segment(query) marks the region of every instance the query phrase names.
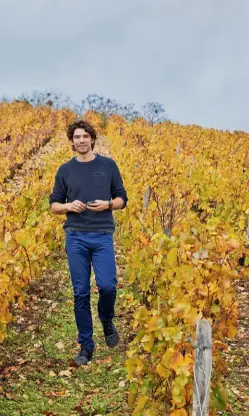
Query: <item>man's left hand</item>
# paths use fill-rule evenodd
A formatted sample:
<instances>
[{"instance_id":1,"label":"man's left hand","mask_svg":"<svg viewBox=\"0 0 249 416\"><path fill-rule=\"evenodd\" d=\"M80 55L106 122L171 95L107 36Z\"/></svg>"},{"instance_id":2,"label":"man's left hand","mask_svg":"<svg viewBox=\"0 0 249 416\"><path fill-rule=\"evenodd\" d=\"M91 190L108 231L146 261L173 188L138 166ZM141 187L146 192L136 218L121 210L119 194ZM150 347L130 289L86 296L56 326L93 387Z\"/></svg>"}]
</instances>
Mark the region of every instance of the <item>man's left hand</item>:
<instances>
[{"instance_id":1,"label":"man's left hand","mask_svg":"<svg viewBox=\"0 0 249 416\"><path fill-rule=\"evenodd\" d=\"M89 209L91 211L103 211L108 209L109 205L109 201L97 200L94 201L94 202L87 204L87 209Z\"/></svg>"}]
</instances>

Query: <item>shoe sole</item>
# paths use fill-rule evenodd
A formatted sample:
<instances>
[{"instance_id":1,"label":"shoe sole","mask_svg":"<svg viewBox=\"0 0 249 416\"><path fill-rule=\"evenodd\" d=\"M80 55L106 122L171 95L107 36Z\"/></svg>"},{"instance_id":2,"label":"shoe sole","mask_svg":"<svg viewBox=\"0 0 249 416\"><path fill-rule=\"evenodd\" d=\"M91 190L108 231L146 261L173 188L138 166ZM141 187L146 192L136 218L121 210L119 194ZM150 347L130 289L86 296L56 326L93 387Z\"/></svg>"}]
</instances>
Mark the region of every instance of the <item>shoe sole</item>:
<instances>
[{"instance_id":1,"label":"shoe sole","mask_svg":"<svg viewBox=\"0 0 249 416\"><path fill-rule=\"evenodd\" d=\"M84 361L83 363L80 358L81 357L75 357L74 360L73 360L76 365L80 366L84 365L88 365L91 361L92 360L88 360L87 362Z\"/></svg>"},{"instance_id":2,"label":"shoe sole","mask_svg":"<svg viewBox=\"0 0 249 416\"><path fill-rule=\"evenodd\" d=\"M84 362L79 362L75 360L74 359L74 363L78 366L85 366L89 365L90 361L89 361L85 363L86 362L82 363Z\"/></svg>"}]
</instances>

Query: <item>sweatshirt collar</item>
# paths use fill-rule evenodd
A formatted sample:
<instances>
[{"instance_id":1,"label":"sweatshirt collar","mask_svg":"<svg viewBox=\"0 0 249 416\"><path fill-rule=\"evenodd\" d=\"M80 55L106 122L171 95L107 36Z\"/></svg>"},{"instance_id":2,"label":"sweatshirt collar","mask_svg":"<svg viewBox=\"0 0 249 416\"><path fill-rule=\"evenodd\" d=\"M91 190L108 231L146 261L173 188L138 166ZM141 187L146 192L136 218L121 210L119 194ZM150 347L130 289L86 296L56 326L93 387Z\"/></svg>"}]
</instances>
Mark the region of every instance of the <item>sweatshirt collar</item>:
<instances>
[{"instance_id":1,"label":"sweatshirt collar","mask_svg":"<svg viewBox=\"0 0 249 416\"><path fill-rule=\"evenodd\" d=\"M76 156L73 157L73 161L76 161L74 162L79 163L85 165L91 164L95 162L96 162L96 161L98 158L98 154L95 154L95 158L93 160L85 162L80 161L76 158L78 157Z\"/></svg>"}]
</instances>

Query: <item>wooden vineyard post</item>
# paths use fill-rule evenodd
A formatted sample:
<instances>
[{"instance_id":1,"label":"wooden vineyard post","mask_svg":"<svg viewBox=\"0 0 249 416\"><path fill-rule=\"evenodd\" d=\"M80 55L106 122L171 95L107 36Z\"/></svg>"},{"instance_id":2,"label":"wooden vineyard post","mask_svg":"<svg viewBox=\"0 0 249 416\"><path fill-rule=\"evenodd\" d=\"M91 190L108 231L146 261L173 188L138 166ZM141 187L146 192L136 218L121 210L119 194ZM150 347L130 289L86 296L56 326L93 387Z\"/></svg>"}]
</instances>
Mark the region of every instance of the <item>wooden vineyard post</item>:
<instances>
[{"instance_id":1,"label":"wooden vineyard post","mask_svg":"<svg viewBox=\"0 0 249 416\"><path fill-rule=\"evenodd\" d=\"M150 199L151 190L149 186L148 186L144 195L143 207L143 211L142 216L144 220L145 216L145 215L148 208L149 199Z\"/></svg>"},{"instance_id":2,"label":"wooden vineyard post","mask_svg":"<svg viewBox=\"0 0 249 416\"><path fill-rule=\"evenodd\" d=\"M193 407L193 411L192 416L209 416L209 392L211 376L212 364L212 332L210 323L206 320L197 320L196 337L195 364L194 367L194 386Z\"/></svg>"}]
</instances>

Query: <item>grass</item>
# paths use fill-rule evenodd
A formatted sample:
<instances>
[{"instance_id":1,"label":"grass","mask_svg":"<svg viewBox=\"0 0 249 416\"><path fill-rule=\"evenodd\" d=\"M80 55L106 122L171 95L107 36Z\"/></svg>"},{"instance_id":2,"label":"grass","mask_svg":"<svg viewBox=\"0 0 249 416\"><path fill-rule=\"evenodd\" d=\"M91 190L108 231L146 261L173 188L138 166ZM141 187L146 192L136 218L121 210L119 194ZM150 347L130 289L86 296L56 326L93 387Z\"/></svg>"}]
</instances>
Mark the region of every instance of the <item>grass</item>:
<instances>
[{"instance_id":1,"label":"grass","mask_svg":"<svg viewBox=\"0 0 249 416\"><path fill-rule=\"evenodd\" d=\"M0 365L2 369L3 379L0 389L0 416L13 416L17 415L34 416L42 415L59 416L127 415L131 414L127 405L126 380L124 365L128 325L119 297L123 290L122 285L122 276L119 276L120 285L117 297L115 322L120 333L121 339L119 345L113 349L109 349L105 344L101 324L97 315L97 307L98 293L93 279L91 299L94 328L95 351L92 362L86 366L76 367L72 359L78 351L77 334L73 309L73 293L65 256L60 254L51 271L39 281L33 282L29 289L27 307L24 311L15 310L15 320L9 329L9 335L0 348Z\"/></svg>"}]
</instances>

